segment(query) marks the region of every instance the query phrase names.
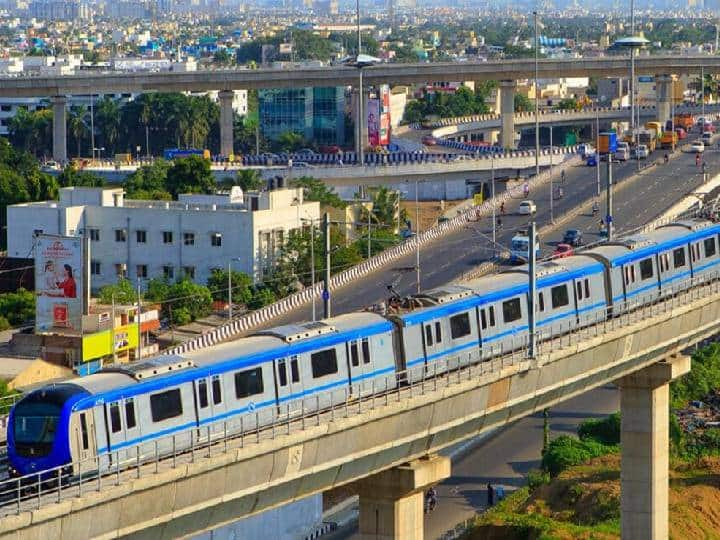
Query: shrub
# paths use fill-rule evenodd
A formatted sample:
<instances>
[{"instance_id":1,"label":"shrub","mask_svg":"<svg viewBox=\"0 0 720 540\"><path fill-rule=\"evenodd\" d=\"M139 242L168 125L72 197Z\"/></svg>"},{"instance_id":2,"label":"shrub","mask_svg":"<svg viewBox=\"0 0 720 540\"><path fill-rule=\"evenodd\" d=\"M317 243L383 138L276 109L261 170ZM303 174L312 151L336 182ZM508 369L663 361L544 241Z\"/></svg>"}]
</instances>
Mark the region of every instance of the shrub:
<instances>
[{"instance_id":1,"label":"shrub","mask_svg":"<svg viewBox=\"0 0 720 540\"><path fill-rule=\"evenodd\" d=\"M542 468L549 473L551 477L555 477L569 467L581 464L588 461L593 458L601 456L615 451L615 447L607 446L592 440L579 440L573 437L567 436L561 436L551 442L547 450L542 459Z\"/></svg>"},{"instance_id":2,"label":"shrub","mask_svg":"<svg viewBox=\"0 0 720 540\"><path fill-rule=\"evenodd\" d=\"M532 491L550 482L550 476L548 472L541 470L534 469L529 471L527 476L528 484L529 489Z\"/></svg>"},{"instance_id":3,"label":"shrub","mask_svg":"<svg viewBox=\"0 0 720 540\"><path fill-rule=\"evenodd\" d=\"M615 413L603 419L596 419L588 420L580 424L578 431L578 435L581 440L586 441L593 440L605 445L616 445L620 444L620 432L621 422L619 413Z\"/></svg>"},{"instance_id":4,"label":"shrub","mask_svg":"<svg viewBox=\"0 0 720 540\"><path fill-rule=\"evenodd\" d=\"M265 306L274 302L275 298L273 291L268 288L264 287L256 288L251 299L249 303L248 301L247 307L253 310L261 308Z\"/></svg>"}]
</instances>

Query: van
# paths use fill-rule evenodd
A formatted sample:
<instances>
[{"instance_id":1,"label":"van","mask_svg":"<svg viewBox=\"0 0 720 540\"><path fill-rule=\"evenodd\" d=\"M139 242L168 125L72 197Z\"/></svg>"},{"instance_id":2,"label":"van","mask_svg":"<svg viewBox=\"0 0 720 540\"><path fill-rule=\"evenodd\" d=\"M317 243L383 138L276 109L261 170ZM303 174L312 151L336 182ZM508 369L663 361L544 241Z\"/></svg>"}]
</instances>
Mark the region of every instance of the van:
<instances>
[{"instance_id":1,"label":"van","mask_svg":"<svg viewBox=\"0 0 720 540\"><path fill-rule=\"evenodd\" d=\"M616 151L613 156L616 161L626 161L629 159L630 153L627 147L619 147Z\"/></svg>"}]
</instances>

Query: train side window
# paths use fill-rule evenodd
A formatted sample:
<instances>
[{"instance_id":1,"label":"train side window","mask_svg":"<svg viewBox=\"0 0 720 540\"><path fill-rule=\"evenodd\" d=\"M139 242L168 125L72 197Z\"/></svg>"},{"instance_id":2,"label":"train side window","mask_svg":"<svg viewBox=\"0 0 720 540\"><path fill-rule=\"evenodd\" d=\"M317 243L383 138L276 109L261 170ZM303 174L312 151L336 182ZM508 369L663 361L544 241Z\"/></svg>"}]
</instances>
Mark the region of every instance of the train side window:
<instances>
[{"instance_id":1,"label":"train side window","mask_svg":"<svg viewBox=\"0 0 720 540\"><path fill-rule=\"evenodd\" d=\"M704 240L705 257L707 258L715 255L716 253L715 237L711 237Z\"/></svg>"},{"instance_id":2,"label":"train side window","mask_svg":"<svg viewBox=\"0 0 720 540\"><path fill-rule=\"evenodd\" d=\"M451 317L450 319L451 339L458 339L468 335L471 333L470 321L468 313L463 313Z\"/></svg>"},{"instance_id":3,"label":"train side window","mask_svg":"<svg viewBox=\"0 0 720 540\"><path fill-rule=\"evenodd\" d=\"M328 375L334 374L338 372L337 358L335 349L331 348L311 354L311 363L313 378L319 378Z\"/></svg>"},{"instance_id":4,"label":"train side window","mask_svg":"<svg viewBox=\"0 0 720 540\"><path fill-rule=\"evenodd\" d=\"M432 346L433 344L432 328L431 325L426 325L425 328L426 346Z\"/></svg>"},{"instance_id":5,"label":"train side window","mask_svg":"<svg viewBox=\"0 0 720 540\"><path fill-rule=\"evenodd\" d=\"M487 323L485 309L481 309L480 311L481 319L481 326L482 330L485 330L487 327Z\"/></svg>"},{"instance_id":6,"label":"train side window","mask_svg":"<svg viewBox=\"0 0 720 540\"><path fill-rule=\"evenodd\" d=\"M634 284L635 280L635 267L636 266L632 265L630 267L630 274L631 280Z\"/></svg>"},{"instance_id":7,"label":"train side window","mask_svg":"<svg viewBox=\"0 0 720 540\"><path fill-rule=\"evenodd\" d=\"M157 422L176 417L181 416L183 412L180 389L176 388L163 392L151 395L150 400L151 415L153 422Z\"/></svg>"},{"instance_id":8,"label":"train side window","mask_svg":"<svg viewBox=\"0 0 720 540\"><path fill-rule=\"evenodd\" d=\"M629 268L627 265L625 268L624 266L625 281L625 285L628 285L630 281L629 278Z\"/></svg>"},{"instance_id":9,"label":"train side window","mask_svg":"<svg viewBox=\"0 0 720 540\"><path fill-rule=\"evenodd\" d=\"M86 413L80 413L80 422L82 442L82 446L85 451L89 448L89 442L88 431L87 426Z\"/></svg>"},{"instance_id":10,"label":"train side window","mask_svg":"<svg viewBox=\"0 0 720 540\"><path fill-rule=\"evenodd\" d=\"M136 419L134 399L132 398L127 398L125 401L125 409L126 425L126 429L133 429L136 425Z\"/></svg>"},{"instance_id":11,"label":"train side window","mask_svg":"<svg viewBox=\"0 0 720 540\"><path fill-rule=\"evenodd\" d=\"M640 274L641 280L651 279L654 275L653 268L652 258L647 258L642 260L639 264L640 268Z\"/></svg>"},{"instance_id":12,"label":"train side window","mask_svg":"<svg viewBox=\"0 0 720 540\"><path fill-rule=\"evenodd\" d=\"M350 342L350 347L351 359L351 363L353 367L358 367L359 365L359 355L357 341L355 340Z\"/></svg>"},{"instance_id":13,"label":"train side window","mask_svg":"<svg viewBox=\"0 0 720 540\"><path fill-rule=\"evenodd\" d=\"M567 287L564 283L563 285L556 286L551 288L551 300L552 308L554 309L565 306L569 304L569 297Z\"/></svg>"},{"instance_id":14,"label":"train side window","mask_svg":"<svg viewBox=\"0 0 720 540\"><path fill-rule=\"evenodd\" d=\"M200 408L205 408L209 405L208 396L208 392L207 379L203 378L198 381L198 399Z\"/></svg>"},{"instance_id":15,"label":"train side window","mask_svg":"<svg viewBox=\"0 0 720 540\"><path fill-rule=\"evenodd\" d=\"M278 380L279 386L283 387L287 385L288 381L287 376L287 369L286 360L283 358L278 360Z\"/></svg>"},{"instance_id":16,"label":"train side window","mask_svg":"<svg viewBox=\"0 0 720 540\"><path fill-rule=\"evenodd\" d=\"M577 283L576 281L577 300L582 300L583 296L582 282L578 281Z\"/></svg>"},{"instance_id":17,"label":"train side window","mask_svg":"<svg viewBox=\"0 0 720 540\"><path fill-rule=\"evenodd\" d=\"M370 354L369 339L367 338L363 338L361 344L363 359L363 363L365 364L369 364L371 359L370 358Z\"/></svg>"},{"instance_id":18,"label":"train side window","mask_svg":"<svg viewBox=\"0 0 720 540\"><path fill-rule=\"evenodd\" d=\"M539 310L544 312L545 308L544 293L542 292L540 292L538 296L539 300Z\"/></svg>"},{"instance_id":19,"label":"train side window","mask_svg":"<svg viewBox=\"0 0 720 540\"><path fill-rule=\"evenodd\" d=\"M441 328L440 322L435 322L435 333L436 343L441 343L442 339Z\"/></svg>"},{"instance_id":20,"label":"train side window","mask_svg":"<svg viewBox=\"0 0 720 540\"><path fill-rule=\"evenodd\" d=\"M212 386L213 404L217 405L222 403L222 392L221 379L219 375L214 375L212 378Z\"/></svg>"},{"instance_id":21,"label":"train side window","mask_svg":"<svg viewBox=\"0 0 720 540\"><path fill-rule=\"evenodd\" d=\"M590 297L590 290L589 283L589 279L585 279L584 281L585 297L588 298Z\"/></svg>"},{"instance_id":22,"label":"train side window","mask_svg":"<svg viewBox=\"0 0 720 540\"><path fill-rule=\"evenodd\" d=\"M495 313L494 306L490 306L489 309L489 324L494 327L496 325L495 318Z\"/></svg>"},{"instance_id":23,"label":"train side window","mask_svg":"<svg viewBox=\"0 0 720 540\"><path fill-rule=\"evenodd\" d=\"M114 433L120 432L122 428L121 424L120 407L118 402L110 403L110 414L111 432Z\"/></svg>"},{"instance_id":24,"label":"train side window","mask_svg":"<svg viewBox=\"0 0 720 540\"><path fill-rule=\"evenodd\" d=\"M295 383L299 382L300 378L299 373L298 359L297 355L290 356L291 378L292 382Z\"/></svg>"},{"instance_id":25,"label":"train side window","mask_svg":"<svg viewBox=\"0 0 720 540\"><path fill-rule=\"evenodd\" d=\"M510 300L503 302L503 319L504 323L508 323L513 322L521 318L521 306L519 298L515 298Z\"/></svg>"},{"instance_id":26,"label":"train side window","mask_svg":"<svg viewBox=\"0 0 720 540\"><path fill-rule=\"evenodd\" d=\"M264 387L261 367L255 368L235 373L234 377L236 394L237 399L245 398L254 395L263 393Z\"/></svg>"}]
</instances>

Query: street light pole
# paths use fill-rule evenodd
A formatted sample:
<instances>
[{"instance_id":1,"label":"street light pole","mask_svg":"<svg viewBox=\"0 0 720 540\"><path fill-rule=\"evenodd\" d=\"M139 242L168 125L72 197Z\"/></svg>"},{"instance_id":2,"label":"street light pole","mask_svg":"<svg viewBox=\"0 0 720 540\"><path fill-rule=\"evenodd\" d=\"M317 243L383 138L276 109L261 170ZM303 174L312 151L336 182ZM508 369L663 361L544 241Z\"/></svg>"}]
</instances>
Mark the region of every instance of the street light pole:
<instances>
[{"instance_id":1,"label":"street light pole","mask_svg":"<svg viewBox=\"0 0 720 540\"><path fill-rule=\"evenodd\" d=\"M601 193L600 171L600 167L599 158L600 158L599 151L600 140L599 133L599 112L598 103L596 103L596 149L595 153L596 167L597 195L599 198Z\"/></svg>"},{"instance_id":2,"label":"street light pole","mask_svg":"<svg viewBox=\"0 0 720 540\"><path fill-rule=\"evenodd\" d=\"M324 318L326 319L330 317L331 313L330 298L330 272L331 254L330 227L329 214L326 212L323 216L323 225L324 243L325 259L324 280L322 297L323 297Z\"/></svg>"},{"instance_id":3,"label":"street light pole","mask_svg":"<svg viewBox=\"0 0 720 540\"><path fill-rule=\"evenodd\" d=\"M535 173L537 177L540 173L539 158L540 141L539 128L539 93L539 57L538 22L538 15L537 11L533 11L534 19L534 39L535 59L534 63L535 71Z\"/></svg>"},{"instance_id":4,"label":"street light pole","mask_svg":"<svg viewBox=\"0 0 720 540\"><path fill-rule=\"evenodd\" d=\"M91 126L91 148L93 148L93 162L94 160L94 150L95 146L94 127L94 94L90 93L90 110L91 116L90 120Z\"/></svg>"},{"instance_id":5,"label":"street light pole","mask_svg":"<svg viewBox=\"0 0 720 540\"><path fill-rule=\"evenodd\" d=\"M553 148L553 128L551 123L550 128L550 223L554 223L553 192L553 158L552 154Z\"/></svg>"},{"instance_id":6,"label":"street light pole","mask_svg":"<svg viewBox=\"0 0 720 540\"><path fill-rule=\"evenodd\" d=\"M701 108L701 113L703 117L703 128L704 130L705 116L705 105L704 82L704 66L701 66L701 75L700 79L701 85L701 104L702 110Z\"/></svg>"},{"instance_id":7,"label":"street light pole","mask_svg":"<svg viewBox=\"0 0 720 540\"><path fill-rule=\"evenodd\" d=\"M228 320L232 320L233 315L232 302L232 262L231 259L228 263Z\"/></svg>"},{"instance_id":8,"label":"street light pole","mask_svg":"<svg viewBox=\"0 0 720 540\"><path fill-rule=\"evenodd\" d=\"M418 294L421 292L420 279L421 275L420 264L420 242L419 235L420 231L419 210L419 185L417 179L415 182L415 194L416 216L416 233L415 237L416 251L416 290Z\"/></svg>"},{"instance_id":9,"label":"street light pole","mask_svg":"<svg viewBox=\"0 0 720 540\"><path fill-rule=\"evenodd\" d=\"M613 220L613 192L612 188L613 184L612 171L612 154L608 152L607 181L607 213L606 217L607 237L608 242L612 241L614 225Z\"/></svg>"},{"instance_id":10,"label":"street light pole","mask_svg":"<svg viewBox=\"0 0 720 540\"><path fill-rule=\"evenodd\" d=\"M311 289L312 293L311 297L312 301L312 321L315 322L316 320L316 303L314 287L315 283L315 271L314 248L314 219L311 219L310 224L310 233L311 237L310 242L311 270Z\"/></svg>"},{"instance_id":11,"label":"street light pole","mask_svg":"<svg viewBox=\"0 0 720 540\"><path fill-rule=\"evenodd\" d=\"M494 151L491 158L491 186L492 208L493 213L492 216L492 230L493 250L495 250L496 240L496 212L495 189L495 181L494 158Z\"/></svg>"},{"instance_id":12,"label":"street light pole","mask_svg":"<svg viewBox=\"0 0 720 540\"><path fill-rule=\"evenodd\" d=\"M529 281L528 324L529 332L528 355L531 359L536 357L536 321L535 304L537 295L536 290L536 273L535 269L536 265L536 225L534 221L530 221L528 232L529 239L528 248L528 273Z\"/></svg>"}]
</instances>

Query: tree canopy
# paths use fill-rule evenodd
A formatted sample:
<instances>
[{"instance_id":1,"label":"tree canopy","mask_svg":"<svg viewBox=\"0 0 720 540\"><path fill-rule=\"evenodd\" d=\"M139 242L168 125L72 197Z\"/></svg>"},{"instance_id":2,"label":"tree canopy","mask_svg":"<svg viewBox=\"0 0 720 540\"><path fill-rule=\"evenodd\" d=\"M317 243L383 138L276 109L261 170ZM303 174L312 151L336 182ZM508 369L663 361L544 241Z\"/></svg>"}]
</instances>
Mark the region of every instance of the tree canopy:
<instances>
[{"instance_id":1,"label":"tree canopy","mask_svg":"<svg viewBox=\"0 0 720 540\"><path fill-rule=\"evenodd\" d=\"M428 93L422 98L411 102L407 104L404 118L406 122L420 122L429 116L438 116L442 118L447 118L487 113L489 109L485 102L489 89L486 85L475 91L463 86L453 93L437 92Z\"/></svg>"}]
</instances>

